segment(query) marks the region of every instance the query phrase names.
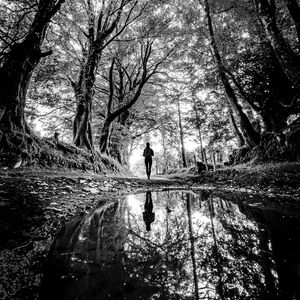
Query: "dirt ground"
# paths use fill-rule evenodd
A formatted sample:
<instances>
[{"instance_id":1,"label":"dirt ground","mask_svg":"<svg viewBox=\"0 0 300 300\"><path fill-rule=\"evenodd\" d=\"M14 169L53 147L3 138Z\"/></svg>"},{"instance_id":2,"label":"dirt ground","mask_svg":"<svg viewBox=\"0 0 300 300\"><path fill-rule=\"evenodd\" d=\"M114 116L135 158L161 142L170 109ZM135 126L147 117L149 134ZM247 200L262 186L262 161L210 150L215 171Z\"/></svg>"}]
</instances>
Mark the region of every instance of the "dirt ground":
<instances>
[{"instance_id":1,"label":"dirt ground","mask_svg":"<svg viewBox=\"0 0 300 300\"><path fill-rule=\"evenodd\" d=\"M167 176L155 176L150 180L133 176L115 175L107 176L84 172L65 170L56 171L27 169L0 171L0 299L36 299L42 275L42 269L51 244L58 228L76 214L86 214L102 199L110 200L125 194L143 192L147 190L182 189L190 189L199 188L218 189L230 192L287 196L290 201L300 202L300 163L262 166L257 166L253 168L245 167L208 172L197 175L174 174Z\"/></svg>"}]
</instances>

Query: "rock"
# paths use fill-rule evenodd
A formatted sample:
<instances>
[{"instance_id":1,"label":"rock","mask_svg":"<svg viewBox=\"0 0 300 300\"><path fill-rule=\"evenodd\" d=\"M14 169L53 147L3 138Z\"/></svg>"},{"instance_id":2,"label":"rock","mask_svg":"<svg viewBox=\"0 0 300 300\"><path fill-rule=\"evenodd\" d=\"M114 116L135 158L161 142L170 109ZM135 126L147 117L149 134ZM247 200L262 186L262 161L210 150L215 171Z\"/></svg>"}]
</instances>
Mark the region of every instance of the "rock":
<instances>
[{"instance_id":1,"label":"rock","mask_svg":"<svg viewBox=\"0 0 300 300\"><path fill-rule=\"evenodd\" d=\"M15 164L13 167L15 169L20 167L22 163L22 159L21 159L16 163Z\"/></svg>"},{"instance_id":2,"label":"rock","mask_svg":"<svg viewBox=\"0 0 300 300\"><path fill-rule=\"evenodd\" d=\"M94 187L84 187L82 190L86 192L88 192L92 194L96 194L99 193L99 189Z\"/></svg>"}]
</instances>

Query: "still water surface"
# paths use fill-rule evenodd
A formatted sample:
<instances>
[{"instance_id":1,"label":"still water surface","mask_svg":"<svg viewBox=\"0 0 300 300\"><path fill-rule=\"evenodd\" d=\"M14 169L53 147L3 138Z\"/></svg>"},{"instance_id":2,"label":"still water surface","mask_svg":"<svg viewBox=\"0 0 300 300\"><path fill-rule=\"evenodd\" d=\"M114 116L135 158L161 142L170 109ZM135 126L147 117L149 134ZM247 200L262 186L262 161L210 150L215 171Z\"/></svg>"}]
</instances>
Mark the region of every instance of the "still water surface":
<instances>
[{"instance_id":1,"label":"still water surface","mask_svg":"<svg viewBox=\"0 0 300 300\"><path fill-rule=\"evenodd\" d=\"M44 276L44 281L41 299L193 299L300 299L300 207L292 206L260 198L243 198L239 195L219 195L210 191L181 191L149 192L127 195L113 202L100 201L99 206L83 217L78 216L63 227L52 246Z\"/></svg>"}]
</instances>

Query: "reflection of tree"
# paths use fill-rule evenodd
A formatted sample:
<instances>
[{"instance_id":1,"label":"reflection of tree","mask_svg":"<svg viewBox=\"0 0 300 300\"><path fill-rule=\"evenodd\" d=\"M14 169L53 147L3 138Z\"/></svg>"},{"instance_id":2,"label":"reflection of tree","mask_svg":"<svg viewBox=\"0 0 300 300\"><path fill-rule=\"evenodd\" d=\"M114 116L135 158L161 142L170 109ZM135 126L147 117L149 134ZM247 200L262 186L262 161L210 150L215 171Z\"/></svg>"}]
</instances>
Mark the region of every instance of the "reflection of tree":
<instances>
[{"instance_id":1,"label":"reflection of tree","mask_svg":"<svg viewBox=\"0 0 300 300\"><path fill-rule=\"evenodd\" d=\"M287 300L296 299L300 299L300 288L299 284L300 280L299 270L300 260L300 248L299 244L300 228L300 215L298 210L286 211L279 207L264 208L252 207L244 204L240 206L242 211L250 218L260 224L261 230L260 241L262 245L261 261L264 268L264 273L267 287L269 288L269 294L270 299L282 299ZM273 276L276 271L278 275L278 286L275 285L277 278ZM273 296L277 294L277 298Z\"/></svg>"},{"instance_id":2,"label":"reflection of tree","mask_svg":"<svg viewBox=\"0 0 300 300\"><path fill-rule=\"evenodd\" d=\"M142 214L144 207L145 194L136 195L133 207L125 198L117 202L104 204L82 219L75 219L66 226L52 248L52 264L45 276L45 281L50 280L49 289L54 285L58 287L58 291L64 290L67 296L88 294L82 299L94 299L92 293L103 299L113 291L112 299L126 295L126 299L139 299L138 295L145 299L150 299L154 294L157 299L193 299L292 299L300 296L296 286L300 279L296 268L300 263L298 242L300 217L282 219L281 213L234 203L232 197L210 195L206 190L193 193L168 191L154 194L155 212L155 221L150 232L146 232ZM76 286L71 276L77 277ZM62 282L61 275L69 279ZM277 280L275 271L279 272Z\"/></svg>"},{"instance_id":3,"label":"reflection of tree","mask_svg":"<svg viewBox=\"0 0 300 300\"><path fill-rule=\"evenodd\" d=\"M225 299L224 294L224 289L222 281L222 275L223 271L222 264L222 258L219 251L218 246L217 238L215 230L214 219L215 215L214 204L212 196L211 196L208 201L209 201L209 209L211 226L213 239L213 254L215 259L217 270L218 278L218 282L216 286L216 290L219 294L221 299Z\"/></svg>"},{"instance_id":4,"label":"reflection of tree","mask_svg":"<svg viewBox=\"0 0 300 300\"><path fill-rule=\"evenodd\" d=\"M103 204L90 214L82 218L77 217L65 226L61 231L52 248L44 278L43 290L41 299L122 299L124 298L133 300L138 299L139 295L144 295L145 299L149 299L156 291L155 287L145 281L141 278L129 272L126 265L127 256L124 251L126 232L124 220L125 215L124 206L124 201Z\"/></svg>"},{"instance_id":5,"label":"reflection of tree","mask_svg":"<svg viewBox=\"0 0 300 300\"><path fill-rule=\"evenodd\" d=\"M259 232L259 244L261 251L261 262L263 273L265 280L267 298L271 299L275 299L276 295L275 279L272 273L272 269L271 252L269 248L269 235L267 229L266 229L261 226L260 225Z\"/></svg>"},{"instance_id":6,"label":"reflection of tree","mask_svg":"<svg viewBox=\"0 0 300 300\"><path fill-rule=\"evenodd\" d=\"M187 210L189 230L190 248L191 257L192 261L193 271L194 284L195 290L195 299L198 300L199 300L199 291L197 274L197 270L195 254L195 247L193 229L192 223L191 208L191 194L187 193L186 196Z\"/></svg>"}]
</instances>

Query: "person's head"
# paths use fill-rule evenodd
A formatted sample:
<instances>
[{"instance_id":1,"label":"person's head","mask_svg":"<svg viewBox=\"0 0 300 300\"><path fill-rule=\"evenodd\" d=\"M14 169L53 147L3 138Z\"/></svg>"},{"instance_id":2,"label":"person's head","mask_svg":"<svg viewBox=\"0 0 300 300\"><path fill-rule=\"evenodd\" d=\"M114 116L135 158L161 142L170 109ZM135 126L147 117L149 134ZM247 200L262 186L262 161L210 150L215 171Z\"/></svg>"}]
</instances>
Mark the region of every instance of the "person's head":
<instances>
[{"instance_id":1,"label":"person's head","mask_svg":"<svg viewBox=\"0 0 300 300\"><path fill-rule=\"evenodd\" d=\"M148 141L146 144L147 149L148 148L150 147L150 143Z\"/></svg>"}]
</instances>

